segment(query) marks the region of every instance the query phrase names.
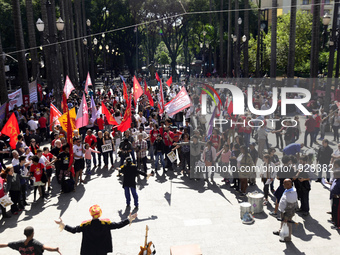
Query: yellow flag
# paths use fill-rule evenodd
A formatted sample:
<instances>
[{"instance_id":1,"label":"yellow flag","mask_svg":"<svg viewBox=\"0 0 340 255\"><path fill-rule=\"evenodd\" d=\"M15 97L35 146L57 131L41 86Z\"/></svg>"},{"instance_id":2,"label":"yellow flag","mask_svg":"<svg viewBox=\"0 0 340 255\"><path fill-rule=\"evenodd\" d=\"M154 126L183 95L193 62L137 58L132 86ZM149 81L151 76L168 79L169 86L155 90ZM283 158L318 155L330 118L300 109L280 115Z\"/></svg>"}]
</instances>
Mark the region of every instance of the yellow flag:
<instances>
[{"instance_id":1,"label":"yellow flag","mask_svg":"<svg viewBox=\"0 0 340 255\"><path fill-rule=\"evenodd\" d=\"M67 112L65 113L58 119L62 128L63 128L63 130L67 132L67 115L68 113ZM71 123L72 127L72 130L76 130L75 120L76 118L76 113L75 108L71 108L73 109L69 110Z\"/></svg>"}]
</instances>

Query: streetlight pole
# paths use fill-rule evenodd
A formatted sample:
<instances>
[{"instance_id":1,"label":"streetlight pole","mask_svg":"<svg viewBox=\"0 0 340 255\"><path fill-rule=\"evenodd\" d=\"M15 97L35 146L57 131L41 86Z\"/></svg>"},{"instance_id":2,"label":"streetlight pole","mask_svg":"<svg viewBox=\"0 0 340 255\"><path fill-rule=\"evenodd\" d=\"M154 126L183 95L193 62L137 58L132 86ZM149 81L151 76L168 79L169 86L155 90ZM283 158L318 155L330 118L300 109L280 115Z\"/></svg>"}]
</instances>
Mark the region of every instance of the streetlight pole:
<instances>
[{"instance_id":1,"label":"streetlight pole","mask_svg":"<svg viewBox=\"0 0 340 255\"><path fill-rule=\"evenodd\" d=\"M237 21L238 23L237 40L236 42L237 46L237 53L235 70L235 74L238 79L241 75L240 60L241 62L240 56L241 36L241 29L242 19L240 16Z\"/></svg>"},{"instance_id":2,"label":"streetlight pole","mask_svg":"<svg viewBox=\"0 0 340 255\"><path fill-rule=\"evenodd\" d=\"M234 55L233 53L234 59L234 72L233 74L236 79L237 76L237 71L236 73L237 65L237 44L236 46L237 40L237 36L235 35L231 35L233 40L233 45L234 51L233 49ZM235 48L236 50L236 55L235 52Z\"/></svg>"},{"instance_id":3,"label":"streetlight pole","mask_svg":"<svg viewBox=\"0 0 340 255\"><path fill-rule=\"evenodd\" d=\"M88 39L88 46L90 53L90 62L91 60L90 66L91 78L93 89L94 92L95 90L95 78L94 63L94 59L92 46L91 33L91 22L88 18L86 22L87 28L87 33L90 39L89 41ZM96 38L95 40L97 40Z\"/></svg>"},{"instance_id":4,"label":"streetlight pole","mask_svg":"<svg viewBox=\"0 0 340 255\"><path fill-rule=\"evenodd\" d=\"M136 34L136 75L138 75L138 28L137 25L134 29L134 31Z\"/></svg>"},{"instance_id":5,"label":"streetlight pole","mask_svg":"<svg viewBox=\"0 0 340 255\"><path fill-rule=\"evenodd\" d=\"M325 100L325 110L329 112L329 107L331 99L331 90L333 71L334 61L335 49L335 45L337 29L338 12L339 6L339 0L336 0L335 2L333 20L332 26L332 30L330 35L329 48L329 59L327 77L327 82Z\"/></svg>"},{"instance_id":6,"label":"streetlight pole","mask_svg":"<svg viewBox=\"0 0 340 255\"><path fill-rule=\"evenodd\" d=\"M69 70L68 61L66 57L66 52L65 47L66 47L65 43L63 43L60 45L61 49L61 58L60 58L62 63L63 69L63 75L64 81L67 74L68 75ZM59 17L56 23L57 28L58 32L58 38L59 42L63 41L64 39L62 33L62 32L64 29L65 24L63 20Z\"/></svg>"}]
</instances>

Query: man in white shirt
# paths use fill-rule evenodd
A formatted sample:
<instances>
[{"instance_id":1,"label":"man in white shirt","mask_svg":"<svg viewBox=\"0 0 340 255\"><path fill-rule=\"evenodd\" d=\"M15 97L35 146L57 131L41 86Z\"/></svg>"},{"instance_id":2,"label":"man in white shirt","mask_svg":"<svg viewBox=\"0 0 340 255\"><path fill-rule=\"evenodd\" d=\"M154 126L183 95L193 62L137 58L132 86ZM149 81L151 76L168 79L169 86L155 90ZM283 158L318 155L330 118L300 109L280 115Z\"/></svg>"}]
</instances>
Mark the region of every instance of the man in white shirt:
<instances>
[{"instance_id":1,"label":"man in white shirt","mask_svg":"<svg viewBox=\"0 0 340 255\"><path fill-rule=\"evenodd\" d=\"M140 113L137 115L136 114L137 127L139 128L142 123L143 125L143 127L146 122L146 118L144 117L142 112L138 112Z\"/></svg>"},{"instance_id":2,"label":"man in white shirt","mask_svg":"<svg viewBox=\"0 0 340 255\"><path fill-rule=\"evenodd\" d=\"M285 179L283 184L285 189L285 190L280 200L279 205L279 209L281 213L282 223L281 221L281 226L279 231L274 231L273 234L275 235L279 235L283 225L283 223L287 223L288 225L289 231L289 235L282 240L280 238L280 242L287 242L291 241L292 227L292 219L295 213L295 209L297 208L297 199L298 201L296 189L292 186L293 184L291 179Z\"/></svg>"},{"instance_id":3,"label":"man in white shirt","mask_svg":"<svg viewBox=\"0 0 340 255\"><path fill-rule=\"evenodd\" d=\"M19 164L19 155L18 151L14 150L12 152L13 159L12 160L12 166L20 165Z\"/></svg>"},{"instance_id":4,"label":"man in white shirt","mask_svg":"<svg viewBox=\"0 0 340 255\"><path fill-rule=\"evenodd\" d=\"M27 123L30 128L30 130L33 130L35 132L38 128L37 122L34 120L34 116L31 116L30 119L31 120L27 122Z\"/></svg>"},{"instance_id":5,"label":"man in white shirt","mask_svg":"<svg viewBox=\"0 0 340 255\"><path fill-rule=\"evenodd\" d=\"M76 187L78 183L78 179L80 179L80 183L84 183L84 181L82 178L82 174L85 164L84 159L84 155L85 151L82 144L81 145L81 140L80 138L76 138L73 146L74 158L74 162L75 180L75 185Z\"/></svg>"}]
</instances>

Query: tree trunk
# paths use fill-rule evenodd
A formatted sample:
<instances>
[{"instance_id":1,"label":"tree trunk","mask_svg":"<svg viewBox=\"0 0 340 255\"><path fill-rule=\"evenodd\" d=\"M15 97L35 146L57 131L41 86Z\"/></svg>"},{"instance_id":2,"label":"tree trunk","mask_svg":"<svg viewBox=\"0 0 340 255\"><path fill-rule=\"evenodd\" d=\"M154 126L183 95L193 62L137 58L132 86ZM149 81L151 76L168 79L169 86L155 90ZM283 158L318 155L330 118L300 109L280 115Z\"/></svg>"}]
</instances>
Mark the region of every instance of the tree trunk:
<instances>
[{"instance_id":1,"label":"tree trunk","mask_svg":"<svg viewBox=\"0 0 340 255\"><path fill-rule=\"evenodd\" d=\"M17 52L18 68L18 79L23 95L29 95L28 82L28 78L27 65L25 55L25 49L23 33L21 15L20 5L20 1L18 0L12 0L12 14L14 23L15 37L16 46L16 50L21 52Z\"/></svg>"},{"instance_id":2,"label":"tree trunk","mask_svg":"<svg viewBox=\"0 0 340 255\"><path fill-rule=\"evenodd\" d=\"M50 92L53 88L53 81L51 73L51 66L50 61L51 63L50 52L50 48L48 47L43 47L44 59L46 75L48 91L49 90ZM46 2L45 0L41 0L40 2L41 8L41 13L42 17L41 19L43 20L45 28L44 29L40 36L42 36L43 45L47 45L48 43L47 37L48 38L49 37L48 26L48 22L46 6Z\"/></svg>"},{"instance_id":3,"label":"tree trunk","mask_svg":"<svg viewBox=\"0 0 340 255\"><path fill-rule=\"evenodd\" d=\"M38 70L39 66L37 52L36 46L35 27L33 11L32 0L26 0L26 10L28 30L29 41L29 45L31 49L30 52L32 65L31 70L32 80L36 80L37 78Z\"/></svg>"},{"instance_id":4,"label":"tree trunk","mask_svg":"<svg viewBox=\"0 0 340 255\"><path fill-rule=\"evenodd\" d=\"M8 92L6 80L5 74L5 70L4 59L2 55L3 53L2 45L1 34L0 35L0 89L1 91L0 96L0 100L1 104L3 104L8 101Z\"/></svg>"},{"instance_id":5,"label":"tree trunk","mask_svg":"<svg viewBox=\"0 0 340 255\"><path fill-rule=\"evenodd\" d=\"M220 7L221 13L220 11L219 32L219 38L220 46L219 44L220 57L219 55L220 59L219 73L220 77L223 77L223 70L224 54L223 43L224 45L223 35L224 31L223 30L223 11L222 13L223 7L223 0L221 0L220 5L221 5Z\"/></svg>"},{"instance_id":6,"label":"tree trunk","mask_svg":"<svg viewBox=\"0 0 340 255\"><path fill-rule=\"evenodd\" d=\"M59 41L61 41L61 45L60 43L62 53L63 65L63 80L65 80L66 75L70 76L70 68L68 56L69 56L68 47L68 43L64 42L68 37L67 36L69 28L69 22L66 10L67 8L65 5L65 0L61 0L60 2L60 6L61 16L65 23L64 29L63 31L59 33L60 39L59 37Z\"/></svg>"},{"instance_id":7,"label":"tree trunk","mask_svg":"<svg viewBox=\"0 0 340 255\"><path fill-rule=\"evenodd\" d=\"M257 38L257 43L256 60L256 77L259 78L261 74L260 73L261 66L260 59L260 55L261 31L261 19L262 15L261 6L261 0L259 0L258 11L258 15Z\"/></svg>"},{"instance_id":8,"label":"tree trunk","mask_svg":"<svg viewBox=\"0 0 340 255\"><path fill-rule=\"evenodd\" d=\"M245 0L245 4L244 22L244 35L246 36L246 40L243 45L244 64L244 68L243 66L244 72L244 77L247 78L248 78L249 74L249 54L248 52L250 35L249 34L249 10L248 12L249 6L249 0Z\"/></svg>"},{"instance_id":9,"label":"tree trunk","mask_svg":"<svg viewBox=\"0 0 340 255\"><path fill-rule=\"evenodd\" d=\"M311 57L310 74L311 78L317 78L318 74L318 64L320 44L319 35L320 37L320 16L318 15L320 12L320 0L314 0L314 4L312 6L313 20L312 29L311 50Z\"/></svg>"},{"instance_id":10,"label":"tree trunk","mask_svg":"<svg viewBox=\"0 0 340 255\"><path fill-rule=\"evenodd\" d=\"M232 0L229 0L228 5L228 11L229 9L228 16L228 33L227 40L228 44L227 55L227 75L228 77L232 77L232 40L231 36L232 32Z\"/></svg>"},{"instance_id":11,"label":"tree trunk","mask_svg":"<svg viewBox=\"0 0 340 255\"><path fill-rule=\"evenodd\" d=\"M74 26L73 13L73 8L72 1L66 0L69 6L65 9L67 13L68 11L69 25L69 37L66 39L70 40L69 45L68 43L69 58L69 62L71 69L70 75L71 74L73 78L71 78L73 84L76 86L78 85L78 72L77 59L76 44L75 40L71 40L75 38Z\"/></svg>"},{"instance_id":12,"label":"tree trunk","mask_svg":"<svg viewBox=\"0 0 340 255\"><path fill-rule=\"evenodd\" d=\"M81 85L84 80L85 80L83 62L83 41L80 39L79 39L76 41L77 45L77 53L78 61L79 79ZM81 19L81 6L80 1L82 0L75 0L75 12L76 34L76 38L79 38L82 36L81 31L82 31L81 26L82 28Z\"/></svg>"},{"instance_id":13,"label":"tree trunk","mask_svg":"<svg viewBox=\"0 0 340 255\"><path fill-rule=\"evenodd\" d=\"M240 40L239 26L238 22L239 14L238 8L239 10L239 0L235 0L235 9L234 13L235 17L234 16L235 29L234 33L235 33L237 40L235 45L236 47L234 50L234 69L235 77L238 78L240 77L240 60L239 56Z\"/></svg>"},{"instance_id":14,"label":"tree trunk","mask_svg":"<svg viewBox=\"0 0 340 255\"><path fill-rule=\"evenodd\" d=\"M275 79L276 77L276 72L277 58L276 54L277 48L277 0L272 0L272 18L271 37L271 53L270 72L270 77L271 79Z\"/></svg>"},{"instance_id":15,"label":"tree trunk","mask_svg":"<svg viewBox=\"0 0 340 255\"><path fill-rule=\"evenodd\" d=\"M294 74L295 56L295 49L296 25L296 6L297 0L291 0L291 4L290 23L290 27L289 44L288 61L287 74L287 78L294 78Z\"/></svg>"}]
</instances>

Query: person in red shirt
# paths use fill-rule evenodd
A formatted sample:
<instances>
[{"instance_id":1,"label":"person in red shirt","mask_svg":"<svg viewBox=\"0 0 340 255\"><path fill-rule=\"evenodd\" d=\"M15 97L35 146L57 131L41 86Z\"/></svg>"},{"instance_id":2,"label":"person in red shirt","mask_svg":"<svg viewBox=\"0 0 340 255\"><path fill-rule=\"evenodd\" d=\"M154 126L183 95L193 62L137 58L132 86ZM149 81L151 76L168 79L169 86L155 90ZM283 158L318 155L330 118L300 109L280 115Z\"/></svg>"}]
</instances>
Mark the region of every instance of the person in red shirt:
<instances>
[{"instance_id":1,"label":"person in red shirt","mask_svg":"<svg viewBox=\"0 0 340 255\"><path fill-rule=\"evenodd\" d=\"M319 144L316 139L318 134L320 131L320 125L322 120L320 114L316 114L316 115L315 119L316 123L314 134L314 143Z\"/></svg>"},{"instance_id":2,"label":"person in red shirt","mask_svg":"<svg viewBox=\"0 0 340 255\"><path fill-rule=\"evenodd\" d=\"M47 131L46 127L47 119L42 115L39 119L38 121L39 125L39 131L43 142L44 139L47 140L47 136L46 131Z\"/></svg>"},{"instance_id":3,"label":"person in red shirt","mask_svg":"<svg viewBox=\"0 0 340 255\"><path fill-rule=\"evenodd\" d=\"M46 165L46 171L48 183L48 191L52 190L51 189L51 181L52 171L52 167L48 162ZM50 162L56 158L49 150L48 147L44 147L43 150L43 156L45 156L48 161L49 162Z\"/></svg>"},{"instance_id":4,"label":"person in red shirt","mask_svg":"<svg viewBox=\"0 0 340 255\"><path fill-rule=\"evenodd\" d=\"M159 128L158 124L155 124L151 122L150 125L151 129L149 134L150 142L150 148L149 150L150 154L150 158L151 160L154 159L154 142L156 141L158 134L160 134Z\"/></svg>"},{"instance_id":5,"label":"person in red shirt","mask_svg":"<svg viewBox=\"0 0 340 255\"><path fill-rule=\"evenodd\" d=\"M248 149L250 142L250 137L252 132L252 128L248 125L248 122L252 119L249 117L248 116L245 123L245 127L243 129L244 138L245 144L247 147Z\"/></svg>"},{"instance_id":6,"label":"person in red shirt","mask_svg":"<svg viewBox=\"0 0 340 255\"><path fill-rule=\"evenodd\" d=\"M304 141L304 145L307 146L307 136L310 135L310 139L311 139L310 143L310 147L312 147L314 140L314 135L316 124L316 120L312 117L314 116L307 116L307 119L305 123L306 128L305 133Z\"/></svg>"},{"instance_id":7,"label":"person in red shirt","mask_svg":"<svg viewBox=\"0 0 340 255\"><path fill-rule=\"evenodd\" d=\"M99 131L103 131L104 129L104 123L103 114L100 114L100 118L97 118L97 122L98 128Z\"/></svg>"},{"instance_id":8,"label":"person in red shirt","mask_svg":"<svg viewBox=\"0 0 340 255\"><path fill-rule=\"evenodd\" d=\"M165 126L164 129L163 135L163 139L165 146L165 155L166 155L171 152L172 148L173 141L174 135L174 133L169 130L171 129L167 126ZM172 171L173 170L172 166L172 162L170 161L168 157L166 157L167 162L167 166L168 170Z\"/></svg>"},{"instance_id":9,"label":"person in red shirt","mask_svg":"<svg viewBox=\"0 0 340 255\"><path fill-rule=\"evenodd\" d=\"M90 129L88 129L87 132L87 136L85 138L85 144L88 143L94 151L95 150L96 150L95 148L97 144L97 140L96 137L92 134L92 130ZM94 152L91 152L94 166L98 165L97 164L96 156Z\"/></svg>"},{"instance_id":10,"label":"person in red shirt","mask_svg":"<svg viewBox=\"0 0 340 255\"><path fill-rule=\"evenodd\" d=\"M43 164L39 163L39 157L37 156L33 156L32 159L33 164L31 165L30 170L31 175L34 179L34 203L36 200L36 192L39 187L39 189L40 197L45 198L45 190L44 185L46 184L42 182L41 179L44 172L44 168Z\"/></svg>"},{"instance_id":11,"label":"person in red shirt","mask_svg":"<svg viewBox=\"0 0 340 255\"><path fill-rule=\"evenodd\" d=\"M212 143L212 144L216 151L219 151L219 149L221 146L221 138L219 134L218 136L218 130L216 129L214 129L212 134L210 138L210 140Z\"/></svg>"}]
</instances>

